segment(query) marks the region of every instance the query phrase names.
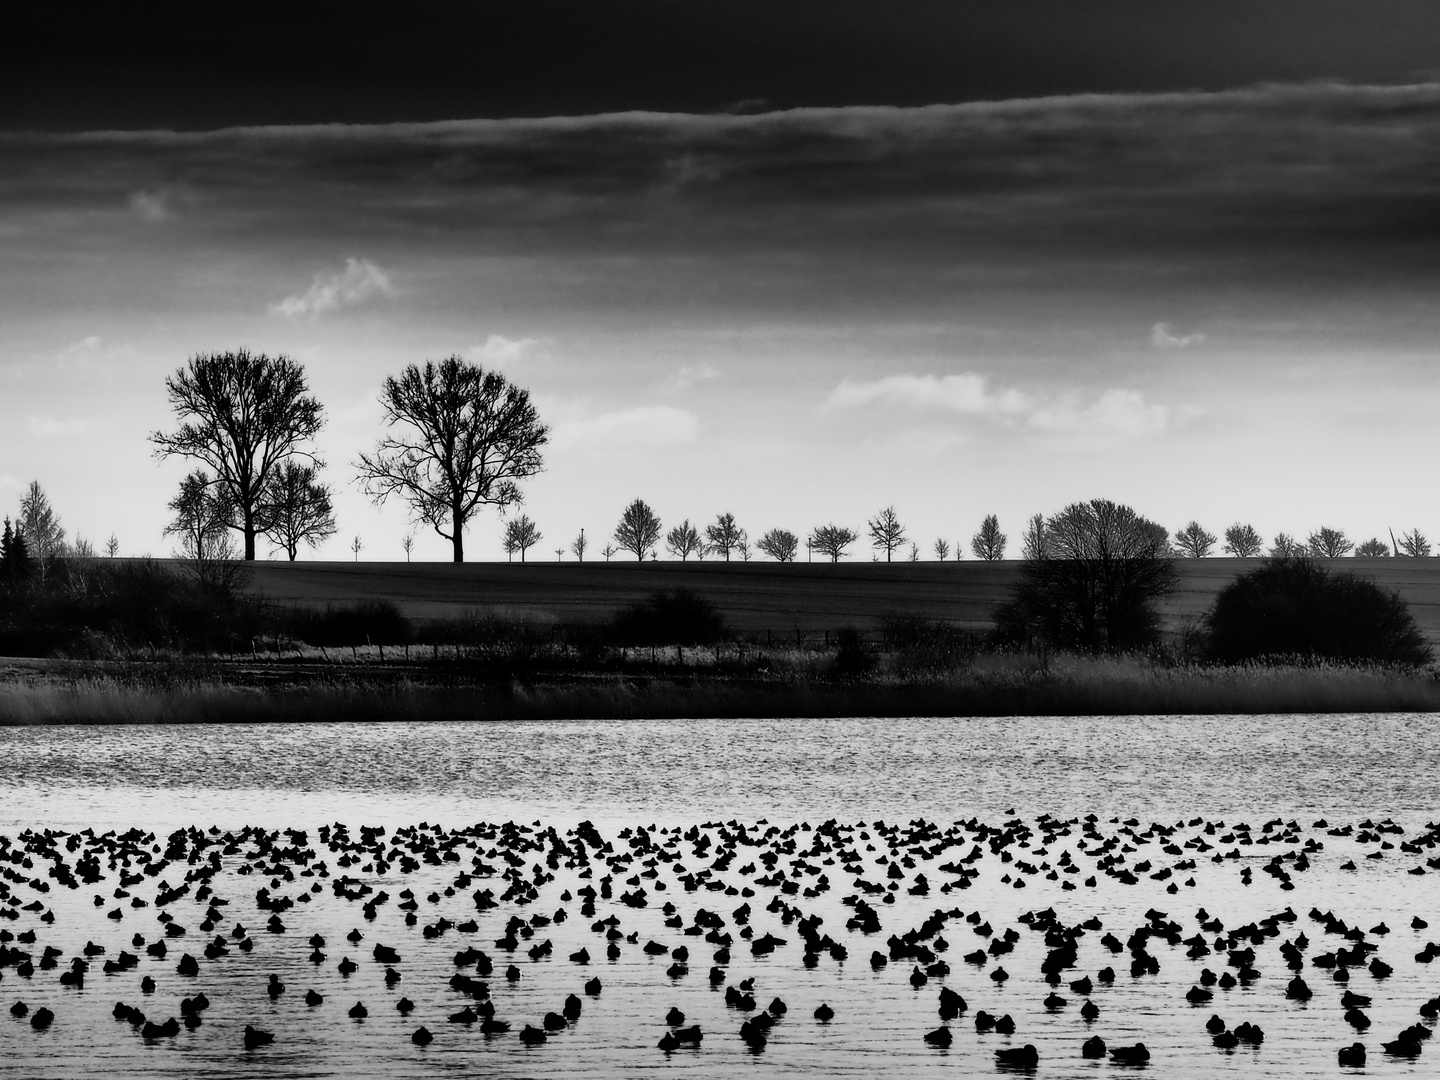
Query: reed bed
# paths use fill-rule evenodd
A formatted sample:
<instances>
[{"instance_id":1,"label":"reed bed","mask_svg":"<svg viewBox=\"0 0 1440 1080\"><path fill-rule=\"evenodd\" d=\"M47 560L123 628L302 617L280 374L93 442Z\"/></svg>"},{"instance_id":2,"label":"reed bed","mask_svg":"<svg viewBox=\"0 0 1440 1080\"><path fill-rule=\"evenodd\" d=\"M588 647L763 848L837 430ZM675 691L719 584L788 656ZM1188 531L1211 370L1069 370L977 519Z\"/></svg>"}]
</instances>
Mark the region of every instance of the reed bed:
<instances>
[{"instance_id":1,"label":"reed bed","mask_svg":"<svg viewBox=\"0 0 1440 1080\"><path fill-rule=\"evenodd\" d=\"M950 671L921 676L900 673L885 665L863 678L823 678L813 661L803 656L791 668L782 657L764 677L717 677L659 669L641 676L611 674L552 681L436 684L402 674L380 680L357 675L268 687L234 685L215 668L171 680L104 675L0 683L0 725L73 724L167 724L477 720L559 720L655 718L1075 715L1171 715L1371 712L1440 712L1440 682L1435 673L1328 664L1251 665L1228 667L1163 663L1135 657L1101 658L986 654Z\"/></svg>"}]
</instances>

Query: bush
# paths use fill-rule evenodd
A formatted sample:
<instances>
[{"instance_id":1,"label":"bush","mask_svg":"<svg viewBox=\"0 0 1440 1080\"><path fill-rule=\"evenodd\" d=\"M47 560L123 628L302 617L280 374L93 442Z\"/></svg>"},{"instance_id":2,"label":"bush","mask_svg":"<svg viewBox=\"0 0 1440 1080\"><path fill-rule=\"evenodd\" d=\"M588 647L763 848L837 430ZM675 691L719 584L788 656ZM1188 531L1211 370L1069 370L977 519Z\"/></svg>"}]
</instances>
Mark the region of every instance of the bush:
<instances>
[{"instance_id":1,"label":"bush","mask_svg":"<svg viewBox=\"0 0 1440 1080\"><path fill-rule=\"evenodd\" d=\"M1284 658L1324 659L1417 666L1430 662L1432 652L1401 597L1351 573L1335 573L1309 558L1274 559L1235 580L1220 593L1206 620L1209 633L1208 656L1225 663Z\"/></svg>"},{"instance_id":2,"label":"bush","mask_svg":"<svg viewBox=\"0 0 1440 1080\"><path fill-rule=\"evenodd\" d=\"M896 654L897 668L901 674L912 675L932 674L950 671L968 661L973 653L973 642L970 634L949 623L917 616L889 615L882 620L885 642Z\"/></svg>"},{"instance_id":3,"label":"bush","mask_svg":"<svg viewBox=\"0 0 1440 1080\"><path fill-rule=\"evenodd\" d=\"M865 646L863 638L856 629L847 627L839 631L837 637L837 649L834 661L834 674L839 677L850 679L863 677L871 673L877 665L877 659Z\"/></svg>"},{"instance_id":4,"label":"bush","mask_svg":"<svg viewBox=\"0 0 1440 1080\"><path fill-rule=\"evenodd\" d=\"M312 608L295 608L289 613L286 629L290 637L316 647L343 647L369 645L405 645L414 639L413 631L410 623L394 603L387 601L367 601L341 606L327 605L323 611Z\"/></svg>"},{"instance_id":5,"label":"bush","mask_svg":"<svg viewBox=\"0 0 1440 1080\"><path fill-rule=\"evenodd\" d=\"M618 645L676 645L689 646L715 644L730 636L723 616L710 601L686 589L679 589L672 592L656 592L645 600L628 606L618 613L613 622L613 629Z\"/></svg>"}]
</instances>

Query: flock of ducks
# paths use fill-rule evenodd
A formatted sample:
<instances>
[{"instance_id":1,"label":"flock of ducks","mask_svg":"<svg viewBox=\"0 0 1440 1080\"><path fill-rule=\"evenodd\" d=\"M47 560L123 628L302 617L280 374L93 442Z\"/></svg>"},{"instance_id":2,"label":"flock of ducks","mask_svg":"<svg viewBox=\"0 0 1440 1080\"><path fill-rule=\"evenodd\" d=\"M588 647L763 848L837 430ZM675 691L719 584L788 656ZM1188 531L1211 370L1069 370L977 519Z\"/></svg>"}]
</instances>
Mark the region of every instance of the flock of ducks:
<instances>
[{"instance_id":1,"label":"flock of ducks","mask_svg":"<svg viewBox=\"0 0 1440 1080\"><path fill-rule=\"evenodd\" d=\"M411 943L372 940L373 929L352 928L336 960L326 935L310 934L308 962L349 976L365 962L377 969L394 1000L371 1004L410 1019L418 1006L398 989L419 979L403 961L417 943L459 939L446 987L456 1008L419 1017L408 1038L422 1048L450 1027L537 1047L573 1027L605 987L592 969L635 949L661 963L671 985L680 986L694 967L737 1019L733 1035L756 1054L794 1017L779 994L761 1008L755 977L733 978L735 965L785 951L807 969L855 960L877 972L902 971L915 994L934 994L938 1025L914 1034L926 1046L949 1049L965 1030L1021 1037L1015 1019L971 1006L946 979L961 964L1001 987L1023 932L1043 945L1044 1012L1078 1015L1076 1056L1142 1066L1152 1059L1145 1042L1107 1042L1096 988L1156 975L1163 960L1200 965L1184 1004L1207 1012L1218 993L1276 977L1259 971L1256 948L1272 944L1286 969L1284 997L1293 1003L1333 994L1351 1034L1365 1036L1369 1009L1394 969L1378 955L1391 930L1383 923L1364 929L1313 907L1304 919L1289 906L1244 925L1228 925L1202 907L1188 924L1152 907L1137 925L1107 929L1097 916L1068 922L1052 907L1019 915L1018 926L995 928L980 912L942 904L974 883L984 862L1013 890L1044 880L1064 893L1098 888L1100 877L1125 887L1155 881L1172 897L1191 886L1200 861L1236 868L1241 889L1260 871L1287 893L1334 836L1369 848L1362 860L1407 859L1415 876L1440 870L1440 825L1409 837L1391 820L1310 829L1277 818L1259 827L1198 819L1170 825L1077 819L840 824L712 822L687 828L626 828L607 838L588 820L569 830L510 822L458 829L321 826L317 831L185 828L162 838L143 832L29 830L0 838L0 993L20 991L8 1013L38 1032L65 1025L54 1009L26 1004L24 988L48 977L77 992L94 983L153 995L159 977L193 989L164 1020L118 999L111 1015L151 1044L203 1028L212 1003L205 991L207 971L277 935L301 931L308 904L332 898L370 925L390 906ZM574 989L541 1016L503 1018L490 991L493 980L520 981L523 962L556 962L551 932L570 919L588 925L589 941L566 955L576 972ZM145 920L125 949L89 942L70 957L59 947L53 891L91 892L96 917L119 927ZM704 1031L677 1005L658 1021L657 1049L667 1055L699 1049L721 1035ZM1383 1055L1418 1058L1440 1012L1440 996L1418 1005L1418 1020L1378 1045ZM1203 1029L1219 1052L1262 1045L1266 1033L1251 1019L1231 1025L1213 1011ZM272 972L262 989L271 1001L319 1011L327 999L312 986L302 991ZM1027 1042L993 1050L997 1067L1029 1071L1041 1065L1038 1048ZM277 1034L246 1022L238 1049L251 1054L275 1043ZM1339 1067L1364 1066L1368 1046L1353 1040L1334 1051ZM901 929L892 916L910 910L938 903L919 924ZM388 881L423 878L445 883L424 896ZM843 929L814 910L837 897L846 913ZM1109 963L1084 971L1080 949L1093 941ZM810 1018L821 1026L847 1022L826 1002ZM628 928L660 915L665 940ZM1424 965L1440 957L1440 944L1426 941L1414 959ZM557 908L522 914L561 886ZM369 1016L371 1007L358 1000L345 1011L356 1022ZM437 912L459 903L471 914L457 922ZM756 929L761 908L782 931ZM500 935L477 945L482 920ZM1416 914L1408 927L1419 938L1429 925ZM1367 993L1350 985L1363 975Z\"/></svg>"}]
</instances>

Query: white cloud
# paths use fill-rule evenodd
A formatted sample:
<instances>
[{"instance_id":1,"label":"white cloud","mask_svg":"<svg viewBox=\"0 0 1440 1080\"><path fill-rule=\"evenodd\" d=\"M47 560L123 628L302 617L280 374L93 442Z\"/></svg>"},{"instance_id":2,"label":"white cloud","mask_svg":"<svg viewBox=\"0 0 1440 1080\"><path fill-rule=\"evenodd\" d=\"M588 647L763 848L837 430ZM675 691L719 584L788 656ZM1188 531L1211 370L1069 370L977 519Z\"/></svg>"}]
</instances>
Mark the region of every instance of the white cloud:
<instances>
[{"instance_id":1,"label":"white cloud","mask_svg":"<svg viewBox=\"0 0 1440 1080\"><path fill-rule=\"evenodd\" d=\"M656 447L694 442L699 432L698 417L686 410L664 405L638 407L601 414L593 417L556 423L551 442L555 446L588 445Z\"/></svg>"},{"instance_id":2,"label":"white cloud","mask_svg":"<svg viewBox=\"0 0 1440 1080\"><path fill-rule=\"evenodd\" d=\"M1155 323L1151 330L1151 341L1157 348L1166 349L1181 349L1205 341L1205 334L1198 332L1182 335L1176 334L1171 324L1164 322Z\"/></svg>"},{"instance_id":3,"label":"white cloud","mask_svg":"<svg viewBox=\"0 0 1440 1080\"><path fill-rule=\"evenodd\" d=\"M697 365L684 365L664 384L663 390L668 393L677 393L697 383L712 380L720 377L720 371L708 363L704 362Z\"/></svg>"},{"instance_id":4,"label":"white cloud","mask_svg":"<svg viewBox=\"0 0 1440 1080\"><path fill-rule=\"evenodd\" d=\"M340 308L360 305L376 298L394 296L394 291L387 273L369 259L361 258L347 258L344 270L333 274L319 274L305 293L287 297L270 308L272 312L292 319L308 315L315 316Z\"/></svg>"},{"instance_id":5,"label":"white cloud","mask_svg":"<svg viewBox=\"0 0 1440 1080\"><path fill-rule=\"evenodd\" d=\"M74 437L88 432L94 426L88 421L78 419L62 420L48 416L33 416L27 419L27 428L32 436L44 439Z\"/></svg>"},{"instance_id":6,"label":"white cloud","mask_svg":"<svg viewBox=\"0 0 1440 1080\"><path fill-rule=\"evenodd\" d=\"M1133 439L1162 434L1176 417L1176 412L1168 406L1146 401L1141 393L1132 390L1113 388L1107 390L1091 404L1085 406L1073 395L1053 405L1036 410L1027 420L1029 426L1055 434L1078 435L1116 435Z\"/></svg>"},{"instance_id":7,"label":"white cloud","mask_svg":"<svg viewBox=\"0 0 1440 1080\"><path fill-rule=\"evenodd\" d=\"M826 409L854 408L877 404L936 410L971 415L1013 416L1028 410L1029 402L1025 395L1014 389L990 390L985 377L974 373L940 376L930 375L918 376L909 374L890 376L867 382L842 381L831 393L824 404Z\"/></svg>"},{"instance_id":8,"label":"white cloud","mask_svg":"<svg viewBox=\"0 0 1440 1080\"><path fill-rule=\"evenodd\" d=\"M551 339L527 337L513 339L497 334L490 334L483 344L471 347L468 351L472 360L488 360L497 365L518 360L537 349L552 344Z\"/></svg>"}]
</instances>

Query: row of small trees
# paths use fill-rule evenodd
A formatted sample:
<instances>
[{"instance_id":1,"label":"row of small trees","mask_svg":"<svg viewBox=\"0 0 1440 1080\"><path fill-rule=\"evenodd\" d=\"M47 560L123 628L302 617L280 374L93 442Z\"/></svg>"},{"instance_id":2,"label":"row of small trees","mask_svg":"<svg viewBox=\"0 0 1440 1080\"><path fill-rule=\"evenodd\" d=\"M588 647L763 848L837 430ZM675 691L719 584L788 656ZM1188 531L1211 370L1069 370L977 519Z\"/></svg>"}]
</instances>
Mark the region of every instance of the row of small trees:
<instances>
[{"instance_id":1,"label":"row of small trees","mask_svg":"<svg viewBox=\"0 0 1440 1080\"><path fill-rule=\"evenodd\" d=\"M1318 558L1337 558L1352 554L1359 557L1386 557L1392 554L1403 557L1429 557L1432 552L1431 544L1420 530L1413 529L1397 538L1392 534L1388 545L1377 537L1357 544L1348 539L1343 530L1321 526L1302 542L1283 532L1276 535L1268 553L1273 558L1292 558L1304 556ZM1174 547L1177 554L1192 558L1205 558L1213 553L1219 538L1192 520L1176 534ZM1260 555L1264 549L1263 541L1252 525L1236 523L1225 530L1223 552L1234 557L1248 558Z\"/></svg>"}]
</instances>

